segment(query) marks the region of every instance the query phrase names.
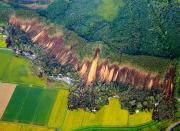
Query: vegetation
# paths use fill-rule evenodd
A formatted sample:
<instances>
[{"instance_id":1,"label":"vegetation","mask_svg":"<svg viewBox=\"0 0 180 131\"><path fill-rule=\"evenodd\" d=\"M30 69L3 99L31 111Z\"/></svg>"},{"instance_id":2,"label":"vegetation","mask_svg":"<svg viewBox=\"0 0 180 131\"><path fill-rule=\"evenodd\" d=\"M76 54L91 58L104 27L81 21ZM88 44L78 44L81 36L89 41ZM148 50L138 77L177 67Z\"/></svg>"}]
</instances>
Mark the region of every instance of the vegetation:
<instances>
[{"instance_id":1,"label":"vegetation","mask_svg":"<svg viewBox=\"0 0 180 131\"><path fill-rule=\"evenodd\" d=\"M7 30L9 34L9 38L11 42L12 48L20 50L20 53L24 51L29 52L36 55L37 57L32 62L32 67L37 76L38 76L41 78L51 76L56 76L61 73L63 76L67 76L75 79L79 77L77 72L72 65L61 65L58 61L58 60L53 57L50 56L40 48L37 44L33 43L28 35L16 27L11 25L9 26L8 26L6 30Z\"/></svg>"},{"instance_id":2,"label":"vegetation","mask_svg":"<svg viewBox=\"0 0 180 131\"><path fill-rule=\"evenodd\" d=\"M0 14L0 19L1 17L0 22L0 26L3 26L8 24L9 18L11 15L12 13L13 15L14 10L10 7L11 6L2 2L0 2L0 11L1 9Z\"/></svg>"},{"instance_id":3,"label":"vegetation","mask_svg":"<svg viewBox=\"0 0 180 131\"><path fill-rule=\"evenodd\" d=\"M177 110L175 106L176 101L173 98L167 101L164 97L161 89L146 90L139 87L136 88L127 84L114 82L110 83L97 82L89 87L85 87L77 71L70 65L62 65L54 58L49 56L41 50L39 46L32 42L29 36L14 26L9 25L7 29L9 36L7 40L8 45L11 45L13 49L19 49L21 55L24 50L38 56L33 60L31 66L36 76L29 69L30 61L24 59L20 56L14 57L11 53L7 54L3 52L0 56L0 60L4 60L2 65L3 69L0 73L1 80L9 82L30 83L32 84L45 85L44 77L51 76L56 76L60 73L74 79L73 83L74 85L70 88L70 92L57 89L40 89L38 88L21 91L21 93L26 95L25 99L18 101L18 104L9 105L4 120L16 120L20 122L33 123L43 125L64 130L68 130L90 125L107 126L126 126L137 125L154 120L175 119ZM48 6L47 15L39 10L40 14L59 24L63 24L70 29L75 31L81 36L85 38L89 41L95 41L97 40L104 41L95 43L86 41L75 35L63 27L60 29L65 39L65 44L76 44L75 51L79 56L82 61L84 57L90 59L97 45L100 45L102 49L101 60L108 57L111 62L117 62L139 68L148 71L158 73L162 77L169 64L174 64L175 60L165 59L168 58L175 58L180 56L179 52L178 35L178 6L176 0L167 1L151 0L153 1L145 0L146 1L138 0L133 1L115 0L111 0L87 1L59 0ZM19 10L14 12L23 18L31 19L35 17L40 21L45 19L38 16L35 12L22 10ZM179 87L179 75L177 71L176 78L177 83L176 86ZM142 54L165 57L165 58L160 58L142 55ZM7 24L8 15L2 21ZM52 87L56 87L59 83L53 83ZM180 89L176 88L176 97ZM60 83L60 86L67 87L67 85ZM114 99L109 99L116 96L120 98ZM136 55L132 56L124 54L125 53ZM20 111L16 107L23 107ZM22 97L20 93L19 96L11 99ZM7 117L13 113L12 118ZM12 109L14 105L16 113ZM32 114L30 117L24 114ZM33 105L30 109L28 105ZM179 70L178 65L177 61L177 70ZM19 75L22 77L17 77Z\"/></svg>"},{"instance_id":4,"label":"vegetation","mask_svg":"<svg viewBox=\"0 0 180 131\"><path fill-rule=\"evenodd\" d=\"M8 121L15 121L17 119L20 112L20 107L22 107L22 106L25 101L25 99L21 99L28 95L29 88L25 88L18 86L17 86L14 93L13 92L13 96L12 96L10 101L3 115L2 119Z\"/></svg>"},{"instance_id":5,"label":"vegetation","mask_svg":"<svg viewBox=\"0 0 180 131\"><path fill-rule=\"evenodd\" d=\"M49 119L48 125L49 127L53 127L55 128L60 127L62 126L67 113L67 107L68 97L67 97L69 93L68 90L61 90L57 92L59 93L58 94L54 105Z\"/></svg>"},{"instance_id":6,"label":"vegetation","mask_svg":"<svg viewBox=\"0 0 180 131\"><path fill-rule=\"evenodd\" d=\"M7 131L13 131L11 130L16 131L20 131L18 130L25 131L29 130L38 131L54 131L54 129L48 129L50 128L34 125L21 124L23 123L19 124L21 123L14 123L8 122L0 121L0 130Z\"/></svg>"},{"instance_id":7,"label":"vegetation","mask_svg":"<svg viewBox=\"0 0 180 131\"><path fill-rule=\"evenodd\" d=\"M123 53L119 55L119 53L117 53L112 50L106 45L102 45L102 42L99 42L89 43L83 39L73 32L66 29L62 26L56 25L54 25L50 32L51 35L58 33L60 33L63 35L65 44L75 45L74 51L76 52L79 57L78 57L82 62L84 58L86 58L91 59L94 53L96 46L99 45L101 46L101 60L108 58L113 64L113 62L117 62L121 64L124 64L139 68L140 69L144 70L147 72L159 73L162 79L166 70L170 63L174 62L172 60L166 59L150 56L137 55L137 56L128 55ZM21 50L34 52L32 53L36 54L40 55L39 56L36 62L34 62L36 65L33 66L34 72L41 73L37 70L40 66L42 68L48 66L48 68L40 69L45 71L44 75L45 74L52 75L52 72L53 72L55 76L61 69L61 68L52 71L52 68L54 66L57 67L61 66L57 61L52 58L52 62L49 62L49 59L47 55L41 51L41 49L29 39L28 35L21 31L17 28L12 26L10 26L6 29L9 33L9 39L12 41L11 44L14 43L12 48L20 48ZM39 23L43 21L44 24L44 19L40 17L35 13L31 11L27 11L19 10L15 12L17 16L26 19L26 18L30 19L34 18L38 19ZM42 62L38 62L44 59L43 65L42 66ZM52 66L49 65L53 64L53 66ZM39 65L36 64L37 62ZM67 65L70 67L72 66ZM66 74L67 72L63 73ZM65 67L67 66L66 64Z\"/></svg>"},{"instance_id":8,"label":"vegetation","mask_svg":"<svg viewBox=\"0 0 180 131\"><path fill-rule=\"evenodd\" d=\"M104 20L110 21L110 22L114 20L114 18L116 18L118 14L119 10L120 7L121 9L124 5L124 4L123 0L117 1L119 0L103 0L100 2L102 2L98 7L96 12L98 16L102 17Z\"/></svg>"},{"instance_id":9,"label":"vegetation","mask_svg":"<svg viewBox=\"0 0 180 131\"><path fill-rule=\"evenodd\" d=\"M31 84L42 85L43 87L46 83L46 82L45 78L41 79L36 76L32 73L32 69L30 67L30 61L21 57L14 56L11 50L5 50L1 49L0 52L0 61L2 61L2 63L0 65L0 80L6 82L24 83Z\"/></svg>"},{"instance_id":10,"label":"vegetation","mask_svg":"<svg viewBox=\"0 0 180 131\"><path fill-rule=\"evenodd\" d=\"M18 117L18 120L23 123L31 123L33 120L34 115L36 110L36 108L39 103L40 98L43 92L43 89L41 88L31 88L29 91L28 95L24 103L21 107L22 108L21 112ZM28 114L30 115L27 115Z\"/></svg>"},{"instance_id":11,"label":"vegetation","mask_svg":"<svg viewBox=\"0 0 180 131\"><path fill-rule=\"evenodd\" d=\"M138 55L143 54L172 58L180 56L179 52L179 46L178 42L179 34L178 29L179 25L178 8L178 4L177 0L137 0L133 1L115 0L98 0L100 1L92 0L75 1L73 0L69 1L65 0L55 0L49 7L46 12L49 19L54 22L65 25L68 28L78 33L78 35L84 38L89 41L103 41L113 52L122 53L134 54Z\"/></svg>"},{"instance_id":12,"label":"vegetation","mask_svg":"<svg viewBox=\"0 0 180 131\"><path fill-rule=\"evenodd\" d=\"M111 97L116 96L120 98L122 109L126 109L127 110L132 114L138 111L152 111L153 109L153 117L151 117L155 120L158 120L174 118L175 116L176 109L175 104L175 100L171 100L171 98L168 102L165 98L161 89L156 89L156 88L149 90L136 87L118 82L113 82L108 84L106 83L98 82L89 87L81 86L80 85L70 88L70 93L68 101L68 108L72 110L73 109L83 108L84 110L89 111L97 110L101 109L104 105L108 104L108 99Z\"/></svg>"},{"instance_id":13,"label":"vegetation","mask_svg":"<svg viewBox=\"0 0 180 131\"><path fill-rule=\"evenodd\" d=\"M180 59L177 59L176 70L176 75L175 80L176 84L175 93L175 97L179 98L180 96Z\"/></svg>"},{"instance_id":14,"label":"vegetation","mask_svg":"<svg viewBox=\"0 0 180 131\"><path fill-rule=\"evenodd\" d=\"M162 99L158 106L154 109L153 115L153 119L163 120L173 118L175 118L175 114L177 110L176 109L176 100L173 98L172 98L168 100L163 99L163 101Z\"/></svg>"},{"instance_id":15,"label":"vegetation","mask_svg":"<svg viewBox=\"0 0 180 131\"><path fill-rule=\"evenodd\" d=\"M34 87L30 88L26 85L18 85L16 88L16 89L4 114L3 115L2 120L11 121L17 121L25 123L31 123L43 125L47 124L49 120L50 113L54 104L55 99L56 99L57 92L56 88L55 90L48 89L44 89L41 87Z\"/></svg>"},{"instance_id":16,"label":"vegetation","mask_svg":"<svg viewBox=\"0 0 180 131\"><path fill-rule=\"evenodd\" d=\"M6 41L3 37L3 35L0 35L0 48L6 48L7 46Z\"/></svg>"}]
</instances>

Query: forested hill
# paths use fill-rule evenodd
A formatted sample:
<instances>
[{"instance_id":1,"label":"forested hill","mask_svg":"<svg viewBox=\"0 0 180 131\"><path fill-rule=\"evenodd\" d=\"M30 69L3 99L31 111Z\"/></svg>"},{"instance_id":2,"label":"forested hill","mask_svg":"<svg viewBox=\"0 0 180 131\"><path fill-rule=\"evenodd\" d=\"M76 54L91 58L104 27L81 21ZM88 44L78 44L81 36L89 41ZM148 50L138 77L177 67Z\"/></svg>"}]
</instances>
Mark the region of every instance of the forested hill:
<instances>
[{"instance_id":1,"label":"forested hill","mask_svg":"<svg viewBox=\"0 0 180 131\"><path fill-rule=\"evenodd\" d=\"M120 53L137 54L135 55L141 54L159 56L172 58L176 57L180 57L180 43L179 45L180 37L180 25L179 0L56 0L47 8L46 13L42 12L39 13L44 15L54 22L65 25L69 29L74 31L84 38L89 41L102 41L110 47L114 51Z\"/></svg>"}]
</instances>

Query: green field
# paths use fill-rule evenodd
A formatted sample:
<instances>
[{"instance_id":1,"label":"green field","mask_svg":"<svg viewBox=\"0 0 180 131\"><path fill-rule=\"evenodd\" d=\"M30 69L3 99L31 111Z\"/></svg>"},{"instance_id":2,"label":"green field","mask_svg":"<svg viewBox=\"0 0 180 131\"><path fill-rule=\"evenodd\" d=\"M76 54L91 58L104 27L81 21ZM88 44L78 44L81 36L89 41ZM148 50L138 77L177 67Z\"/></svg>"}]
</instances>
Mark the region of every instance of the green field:
<instances>
[{"instance_id":1,"label":"green field","mask_svg":"<svg viewBox=\"0 0 180 131\"><path fill-rule=\"evenodd\" d=\"M5 40L1 34L0 36L0 48L6 48L7 44Z\"/></svg>"},{"instance_id":2,"label":"green field","mask_svg":"<svg viewBox=\"0 0 180 131\"><path fill-rule=\"evenodd\" d=\"M32 73L32 71L30 67L30 61L22 57L17 56L13 55L12 51L10 50L0 49L0 62L1 60L2 64L0 64L0 81L14 83L21 83L32 84L44 86L46 84L46 80L45 79L41 79L36 76Z\"/></svg>"},{"instance_id":3,"label":"green field","mask_svg":"<svg viewBox=\"0 0 180 131\"><path fill-rule=\"evenodd\" d=\"M4 114L3 115L2 120L15 121L18 119L18 115L20 114L21 108L23 105L25 101L26 97L27 96L30 89L31 88L26 88L23 86L17 86L14 93L13 94L12 98L11 98L9 103L6 109Z\"/></svg>"},{"instance_id":4,"label":"green field","mask_svg":"<svg viewBox=\"0 0 180 131\"><path fill-rule=\"evenodd\" d=\"M49 119L50 114L54 104L57 94L57 90L48 89L44 89L44 90L41 96L40 101L37 107L36 106L36 111L34 115L33 123L43 125L43 124L47 124Z\"/></svg>"},{"instance_id":5,"label":"green field","mask_svg":"<svg viewBox=\"0 0 180 131\"><path fill-rule=\"evenodd\" d=\"M47 124L49 119L50 113L54 104L54 102L56 98L56 94L57 90L47 89L40 87L31 87L23 85L18 85L8 105L4 114L3 115L2 120L9 121L16 121L24 123L32 123L36 124L45 125Z\"/></svg>"},{"instance_id":6,"label":"green field","mask_svg":"<svg viewBox=\"0 0 180 131\"><path fill-rule=\"evenodd\" d=\"M43 92L43 89L41 88L31 88L27 97L22 107L21 113L19 114L18 119L21 122L25 123L29 123L33 121L33 117L35 113L36 109L35 106L36 108L39 103L40 98ZM27 115L28 114L30 115Z\"/></svg>"}]
</instances>

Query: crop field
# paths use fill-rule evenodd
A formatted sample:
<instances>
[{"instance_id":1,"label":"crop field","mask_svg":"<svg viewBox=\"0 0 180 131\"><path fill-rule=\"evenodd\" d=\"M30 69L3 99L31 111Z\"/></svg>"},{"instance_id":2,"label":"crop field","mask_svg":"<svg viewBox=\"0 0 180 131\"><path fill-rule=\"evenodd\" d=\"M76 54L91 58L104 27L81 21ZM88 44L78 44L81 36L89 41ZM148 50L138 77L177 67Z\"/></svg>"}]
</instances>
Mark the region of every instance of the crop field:
<instances>
[{"instance_id":1,"label":"crop field","mask_svg":"<svg viewBox=\"0 0 180 131\"><path fill-rule=\"evenodd\" d=\"M60 90L58 93L55 104L54 104L50 117L48 125L50 127L60 127L62 125L66 115L67 111L67 107L68 97L67 97L69 93L68 90Z\"/></svg>"},{"instance_id":2,"label":"crop field","mask_svg":"<svg viewBox=\"0 0 180 131\"><path fill-rule=\"evenodd\" d=\"M17 86L15 92L14 92L12 97L3 115L2 120L10 121L14 121L16 120L18 115L19 115L22 105L24 104L25 98L28 94L30 88L24 88L20 86Z\"/></svg>"},{"instance_id":3,"label":"crop field","mask_svg":"<svg viewBox=\"0 0 180 131\"><path fill-rule=\"evenodd\" d=\"M24 123L31 123L45 125L48 123L50 113L54 104L54 103L56 96L56 90L48 89L44 89L40 87L32 87L30 88L24 85L18 85L3 115L2 120L9 121L16 121Z\"/></svg>"},{"instance_id":4,"label":"crop field","mask_svg":"<svg viewBox=\"0 0 180 131\"><path fill-rule=\"evenodd\" d=\"M138 113L131 115L129 115L129 119L128 124L132 126L134 126L144 124L144 122L146 122L151 121L152 117L152 113L150 112L140 112L142 113Z\"/></svg>"},{"instance_id":5,"label":"crop field","mask_svg":"<svg viewBox=\"0 0 180 131\"><path fill-rule=\"evenodd\" d=\"M68 90L53 88L31 87L26 86L28 85L17 85L12 97L3 115L2 120L7 121L24 123L31 124L40 125L55 129L56 128L65 131L76 129L83 127L92 126L98 126L102 127L107 126L114 126L118 127L127 126L133 126L146 123L152 121L151 116L152 116L151 112L142 112L130 115L127 110L122 110L118 99L114 98L110 99L109 104L105 106L97 112L93 113L87 112L81 109L71 111L67 109L68 96L69 92ZM17 126L17 131L21 126L17 125L12 126ZM27 127L30 128L32 127Z\"/></svg>"},{"instance_id":6,"label":"crop field","mask_svg":"<svg viewBox=\"0 0 180 131\"><path fill-rule=\"evenodd\" d=\"M48 89L44 89L44 91L43 91L41 96L40 101L36 109L36 111L34 115L33 123L42 124L40 125L46 124L48 123L49 117L55 101L57 94L57 90Z\"/></svg>"},{"instance_id":7,"label":"crop field","mask_svg":"<svg viewBox=\"0 0 180 131\"><path fill-rule=\"evenodd\" d=\"M152 115L152 114L148 112L141 112L134 115L130 115L127 110L120 109L119 100L114 98L112 99L110 99L109 105L104 106L101 110L96 113L92 113L86 112L83 110L77 110L69 111L68 109L67 115L62 128L63 131L68 131L74 129L81 128L79 127L94 126L115 126L117 127L130 126L142 124L152 121L151 117ZM138 120L140 121L137 121ZM74 124L71 124L72 123Z\"/></svg>"},{"instance_id":8,"label":"crop field","mask_svg":"<svg viewBox=\"0 0 180 131\"><path fill-rule=\"evenodd\" d=\"M31 88L25 101L22 107L21 113L19 114L18 119L19 121L24 123L28 123L32 122L34 114L35 114L35 110L38 104L40 99L39 99L43 91L43 89L41 88ZM27 115L28 114L30 115Z\"/></svg>"},{"instance_id":9,"label":"crop field","mask_svg":"<svg viewBox=\"0 0 180 131\"><path fill-rule=\"evenodd\" d=\"M17 85L13 84L0 83L0 120L2 116L3 115L6 108L9 102L14 91L16 87L16 86Z\"/></svg>"},{"instance_id":10,"label":"crop field","mask_svg":"<svg viewBox=\"0 0 180 131\"><path fill-rule=\"evenodd\" d=\"M1 61L0 68L0 81L8 82L12 83L13 82L18 83L22 83L33 84L40 85L44 86L46 82L46 80L45 79L41 79L33 75L32 71L30 67L30 61L22 57L18 57L14 55L13 54L11 50L0 49L0 63Z\"/></svg>"},{"instance_id":11,"label":"crop field","mask_svg":"<svg viewBox=\"0 0 180 131\"><path fill-rule=\"evenodd\" d=\"M44 127L33 125L29 125L16 123L4 122L0 121L0 131L54 131L54 129L50 129L46 127Z\"/></svg>"}]
</instances>

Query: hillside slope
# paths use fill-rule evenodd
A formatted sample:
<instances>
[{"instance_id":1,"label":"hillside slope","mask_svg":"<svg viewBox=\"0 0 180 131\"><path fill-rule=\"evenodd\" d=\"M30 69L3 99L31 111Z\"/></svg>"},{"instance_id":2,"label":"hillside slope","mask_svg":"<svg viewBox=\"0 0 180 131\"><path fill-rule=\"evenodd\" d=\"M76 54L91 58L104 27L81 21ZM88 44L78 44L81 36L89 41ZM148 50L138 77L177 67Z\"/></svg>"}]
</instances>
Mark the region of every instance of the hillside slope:
<instances>
[{"instance_id":1,"label":"hillside slope","mask_svg":"<svg viewBox=\"0 0 180 131\"><path fill-rule=\"evenodd\" d=\"M64 25L69 29L74 31L84 38L89 41L102 41L110 47L114 51L118 53L122 52L130 54L143 54L159 56L168 57L180 57L180 46L178 43L180 37L179 31L180 23L178 22L179 18L178 12L179 4L177 0L126 0L82 0L55 0L48 8L43 14L52 21ZM42 14L42 12L39 13Z\"/></svg>"}]
</instances>

